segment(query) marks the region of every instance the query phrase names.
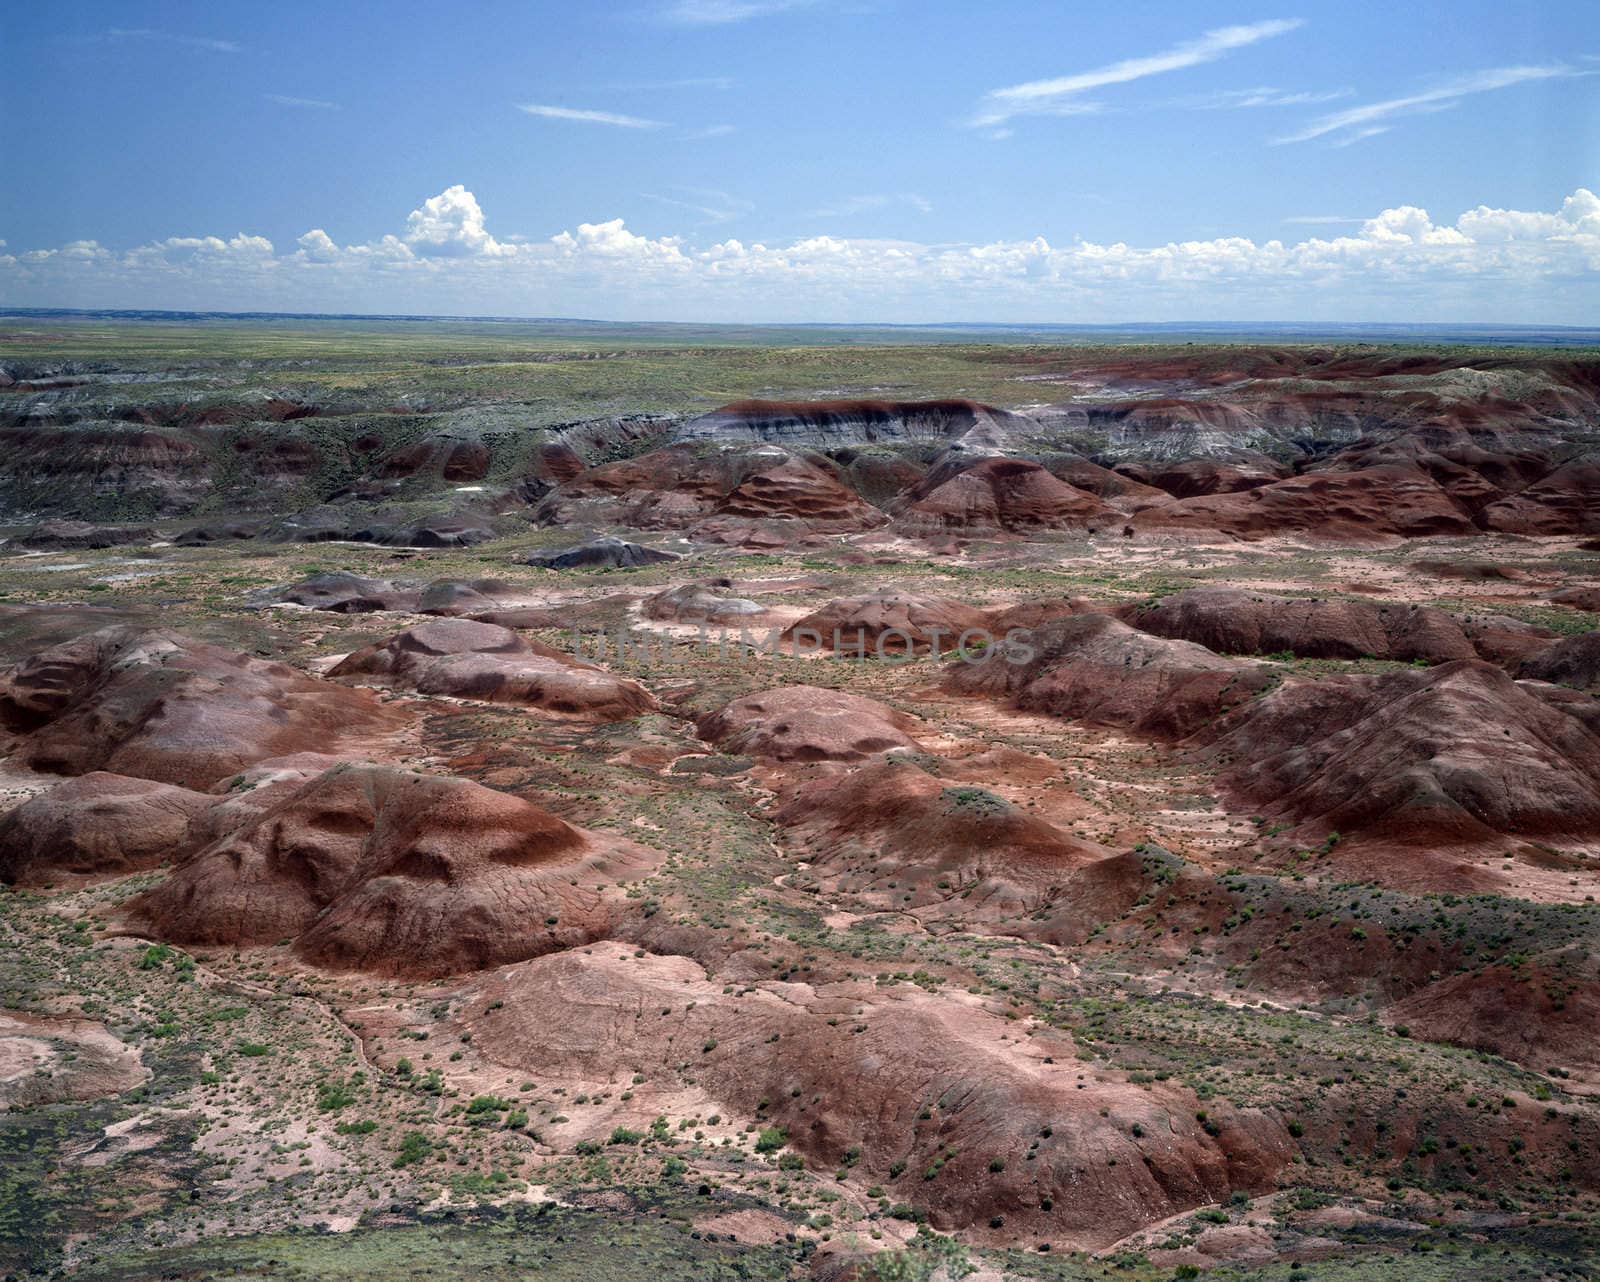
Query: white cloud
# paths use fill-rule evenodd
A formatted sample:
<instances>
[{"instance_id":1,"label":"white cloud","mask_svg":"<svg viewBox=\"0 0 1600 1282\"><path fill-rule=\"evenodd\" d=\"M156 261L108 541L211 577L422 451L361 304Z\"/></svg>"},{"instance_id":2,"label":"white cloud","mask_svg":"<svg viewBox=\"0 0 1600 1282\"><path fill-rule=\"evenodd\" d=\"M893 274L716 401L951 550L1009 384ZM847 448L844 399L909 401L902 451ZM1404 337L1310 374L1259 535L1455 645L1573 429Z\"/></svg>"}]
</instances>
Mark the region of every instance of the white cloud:
<instances>
[{"instance_id":1,"label":"white cloud","mask_svg":"<svg viewBox=\"0 0 1600 1282\"><path fill-rule=\"evenodd\" d=\"M1227 90L1175 100L1173 105L1202 110L1226 110L1311 105L1334 101L1351 96L1353 90L1343 89L1322 92L1304 91L1287 91L1269 86L1250 89Z\"/></svg>"},{"instance_id":2,"label":"white cloud","mask_svg":"<svg viewBox=\"0 0 1600 1282\"><path fill-rule=\"evenodd\" d=\"M213 52L238 53L243 51L243 46L233 41L188 35L147 28L130 29L124 28L110 28L104 33L107 40L140 40L173 43Z\"/></svg>"},{"instance_id":3,"label":"white cloud","mask_svg":"<svg viewBox=\"0 0 1600 1282\"><path fill-rule=\"evenodd\" d=\"M664 127L664 122L623 114L599 110L575 109L543 104L520 104L518 109L532 116L565 121L600 124L633 129L656 129Z\"/></svg>"},{"instance_id":4,"label":"white cloud","mask_svg":"<svg viewBox=\"0 0 1600 1282\"><path fill-rule=\"evenodd\" d=\"M1079 114L1099 109L1080 96L1092 90L1211 62L1234 50L1293 31L1303 25L1303 19L1282 19L1220 28L1156 54L1125 59L1091 71L1023 83L987 92L970 122L977 127L1000 125L1017 116L1031 114Z\"/></svg>"},{"instance_id":5,"label":"white cloud","mask_svg":"<svg viewBox=\"0 0 1600 1282\"><path fill-rule=\"evenodd\" d=\"M1448 109L1457 105L1466 97L1530 82L1592 74L1561 64L1525 65L1493 68L1465 75L1425 91L1351 108L1321 117L1302 130L1275 140L1279 143L1300 143L1343 131L1350 131L1345 141L1354 141L1382 132L1391 126L1379 123L1392 117Z\"/></svg>"},{"instance_id":6,"label":"white cloud","mask_svg":"<svg viewBox=\"0 0 1600 1282\"><path fill-rule=\"evenodd\" d=\"M324 230L317 228L309 231L299 237L297 242L301 247L301 251L310 261L323 262L334 262L340 257L339 247Z\"/></svg>"},{"instance_id":7,"label":"white cloud","mask_svg":"<svg viewBox=\"0 0 1600 1282\"><path fill-rule=\"evenodd\" d=\"M423 256L450 257L495 256L508 252L485 230L485 217L474 195L458 183L426 201L408 216L404 241L416 253Z\"/></svg>"},{"instance_id":8,"label":"white cloud","mask_svg":"<svg viewBox=\"0 0 1600 1282\"><path fill-rule=\"evenodd\" d=\"M747 215L755 209L754 203L716 189L688 187L677 187L678 196L669 196L652 193L640 193L647 199L700 214L705 223L723 223Z\"/></svg>"},{"instance_id":9,"label":"white cloud","mask_svg":"<svg viewBox=\"0 0 1600 1282\"><path fill-rule=\"evenodd\" d=\"M264 94L265 99L284 106L331 110L340 110L340 104L332 101L277 94Z\"/></svg>"},{"instance_id":10,"label":"white cloud","mask_svg":"<svg viewBox=\"0 0 1600 1282\"><path fill-rule=\"evenodd\" d=\"M736 126L729 124L717 124L691 131L683 136L692 140L717 138L734 134L737 130Z\"/></svg>"},{"instance_id":11,"label":"white cloud","mask_svg":"<svg viewBox=\"0 0 1600 1282\"><path fill-rule=\"evenodd\" d=\"M1552 211L1510 210L1481 205L1443 223L1413 204L1385 209L1346 232L1291 241L1233 236L1138 246L1119 241L1054 243L1044 237L966 245L822 235L781 244L743 238L698 245L678 236L651 237L630 230L620 218L586 223L544 238L495 238L474 195L459 184L420 204L399 234L343 247L320 228L306 232L287 253L258 236L179 236L118 253L91 240L0 256L0 294L10 305L614 316L622 318L867 320L1390 319L1591 323L1600 312L1600 196L1579 188ZM700 212L734 208L726 193L674 188Z\"/></svg>"},{"instance_id":12,"label":"white cloud","mask_svg":"<svg viewBox=\"0 0 1600 1282\"><path fill-rule=\"evenodd\" d=\"M705 26L730 24L810 6L817 0L675 0L660 11L662 20L678 24Z\"/></svg>"}]
</instances>

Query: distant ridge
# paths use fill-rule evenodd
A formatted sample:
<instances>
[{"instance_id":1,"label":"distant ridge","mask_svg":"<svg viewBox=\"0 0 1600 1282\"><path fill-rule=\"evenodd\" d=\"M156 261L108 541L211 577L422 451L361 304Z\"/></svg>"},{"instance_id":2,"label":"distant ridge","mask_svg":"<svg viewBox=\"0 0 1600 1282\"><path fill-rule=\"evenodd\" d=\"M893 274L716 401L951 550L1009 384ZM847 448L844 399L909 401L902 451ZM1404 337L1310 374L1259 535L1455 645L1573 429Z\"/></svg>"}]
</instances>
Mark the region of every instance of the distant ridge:
<instances>
[{"instance_id":1,"label":"distant ridge","mask_svg":"<svg viewBox=\"0 0 1600 1282\"><path fill-rule=\"evenodd\" d=\"M1526 346L1600 346L1600 327L1463 323L1333 322L1237 322L1191 321L1106 323L949 321L920 323L840 323L824 322L710 323L674 321L617 321L586 318L283 312L250 312L43 308L0 308L0 320L132 322L183 325L295 323L317 325L424 325L522 331L529 338L576 337L601 333L611 340L647 339L742 345L807 345L831 343L1024 342L1066 343L1180 341L1240 342L1439 343Z\"/></svg>"}]
</instances>

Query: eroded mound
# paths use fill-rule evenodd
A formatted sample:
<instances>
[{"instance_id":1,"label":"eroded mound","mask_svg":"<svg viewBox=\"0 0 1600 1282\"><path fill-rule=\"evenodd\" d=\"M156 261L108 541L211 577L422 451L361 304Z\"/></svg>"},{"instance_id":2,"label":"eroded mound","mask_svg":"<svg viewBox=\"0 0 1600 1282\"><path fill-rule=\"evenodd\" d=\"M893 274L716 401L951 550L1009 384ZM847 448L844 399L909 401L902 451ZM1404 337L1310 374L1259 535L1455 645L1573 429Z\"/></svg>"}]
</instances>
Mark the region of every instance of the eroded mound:
<instances>
[{"instance_id":1,"label":"eroded mound","mask_svg":"<svg viewBox=\"0 0 1600 1282\"><path fill-rule=\"evenodd\" d=\"M1270 688L1279 677L1270 665L1221 656L1195 643L1150 636L1104 614L1077 614L1044 624L1024 640L1000 643L980 662L959 662L946 668L945 687L957 693L1002 698L1019 709L1042 712L1165 739L1184 739L1213 718Z\"/></svg>"},{"instance_id":2,"label":"eroded mound","mask_svg":"<svg viewBox=\"0 0 1600 1282\"><path fill-rule=\"evenodd\" d=\"M1043 529L1093 531L1121 522L1121 514L1096 497L1063 481L1036 462L994 456L975 463L963 460L935 469L893 505L897 527L916 534L955 531L970 533L1019 532Z\"/></svg>"},{"instance_id":3,"label":"eroded mound","mask_svg":"<svg viewBox=\"0 0 1600 1282\"><path fill-rule=\"evenodd\" d=\"M1268 1188L1296 1150L1279 1120L1213 1100L1202 1107L1187 1088L1163 1083L1142 1087L1087 1069L1064 1033L1043 1027L1022 1038L1012 1022L978 998L929 993L911 984L760 982L731 988L690 959L603 948L544 957L482 978L470 999L472 1040L478 1051L518 1072L556 1079L592 1073L597 1062L659 1089L681 1089L680 1065L715 1103L780 1130L789 1145L822 1170L849 1167L848 1180L883 1186L890 1198L923 1210L937 1229L966 1229L997 1241L1054 1239L1092 1248L1107 1246L1135 1228L1192 1207Z\"/></svg>"},{"instance_id":4,"label":"eroded mound","mask_svg":"<svg viewBox=\"0 0 1600 1282\"><path fill-rule=\"evenodd\" d=\"M920 746L910 735L919 727L916 720L872 699L846 692L801 685L772 689L737 699L699 720L696 732L728 753L746 754L781 761L859 761L894 750L918 750Z\"/></svg>"},{"instance_id":5,"label":"eroded mound","mask_svg":"<svg viewBox=\"0 0 1600 1282\"><path fill-rule=\"evenodd\" d=\"M746 623L766 612L765 607L753 600L719 595L711 589L694 584L685 584L665 590L643 602L642 611L646 618L673 622L727 624Z\"/></svg>"},{"instance_id":6,"label":"eroded mound","mask_svg":"<svg viewBox=\"0 0 1600 1282\"><path fill-rule=\"evenodd\" d=\"M988 614L954 599L889 586L862 595L832 601L796 622L786 635L804 645L821 646L843 652L901 654L932 649L942 652L956 649L964 636L972 642L988 639Z\"/></svg>"},{"instance_id":7,"label":"eroded mound","mask_svg":"<svg viewBox=\"0 0 1600 1282\"><path fill-rule=\"evenodd\" d=\"M257 606L288 604L339 613L363 613L385 611L416 610L419 594L414 585L403 585L387 579L372 578L345 571L331 571L314 575L285 587L266 589L251 595L250 603Z\"/></svg>"},{"instance_id":8,"label":"eroded mound","mask_svg":"<svg viewBox=\"0 0 1600 1282\"><path fill-rule=\"evenodd\" d=\"M576 829L530 802L461 779L427 776L376 766L337 766L294 789L270 808L193 857L129 908L130 923L162 939L188 944L255 945L292 937L298 954L317 965L420 978L494 966L593 941L609 932L620 910L612 884L650 868L657 856L644 848Z\"/></svg>"},{"instance_id":9,"label":"eroded mound","mask_svg":"<svg viewBox=\"0 0 1600 1282\"><path fill-rule=\"evenodd\" d=\"M1600 683L1600 629L1564 637L1533 652L1523 659L1518 670L1518 676L1584 690L1594 690Z\"/></svg>"},{"instance_id":10,"label":"eroded mound","mask_svg":"<svg viewBox=\"0 0 1600 1282\"><path fill-rule=\"evenodd\" d=\"M1467 535L1477 531L1469 512L1421 468L1411 464L1392 464L1345 472L1314 472L1240 492L1188 498L1139 510L1129 520L1127 528L1134 533L1222 534L1247 541L1288 532L1330 542L1357 545L1390 542L1403 538Z\"/></svg>"},{"instance_id":11,"label":"eroded mound","mask_svg":"<svg viewBox=\"0 0 1600 1282\"><path fill-rule=\"evenodd\" d=\"M441 619L413 627L351 653L330 671L330 677L378 677L388 685L410 688L424 694L525 705L560 714L602 721L623 720L656 709L655 698L638 682L613 675L499 625L466 619Z\"/></svg>"},{"instance_id":12,"label":"eroded mound","mask_svg":"<svg viewBox=\"0 0 1600 1282\"><path fill-rule=\"evenodd\" d=\"M1170 594L1152 606L1130 609L1122 617L1142 630L1160 636L1191 641L1226 654L1274 654L1286 651L1300 657L1354 659L1361 657L1438 662L1477 657L1496 659L1515 646L1538 647L1551 633L1514 620L1481 616L1472 626L1439 609L1418 605L1393 605L1315 597L1284 597L1248 589L1201 587Z\"/></svg>"},{"instance_id":13,"label":"eroded mound","mask_svg":"<svg viewBox=\"0 0 1600 1282\"><path fill-rule=\"evenodd\" d=\"M810 461L773 446L705 454L685 446L675 446L595 468L561 486L540 504L535 515L542 524L620 524L639 529L683 529L698 538L701 523L712 533L730 523L793 520L806 533L850 533L884 525L884 515L843 484L827 460Z\"/></svg>"},{"instance_id":14,"label":"eroded mound","mask_svg":"<svg viewBox=\"0 0 1600 1282\"><path fill-rule=\"evenodd\" d=\"M1095 926L1126 908L1143 889L1136 859L1131 869L1107 848L1075 838L985 788L939 780L912 763L890 761L861 766L842 778L826 778L799 787L776 816L811 866L841 892L882 910L909 913L921 921L1040 938L1053 943L1081 943Z\"/></svg>"},{"instance_id":15,"label":"eroded mound","mask_svg":"<svg viewBox=\"0 0 1600 1282\"><path fill-rule=\"evenodd\" d=\"M262 660L169 632L118 626L96 631L38 653L18 664L0 685L0 724L18 736L14 759L39 771L74 775L103 770L202 790L257 761L304 751L341 751L396 732L404 722L399 713L382 707L371 694L309 677L286 665Z\"/></svg>"},{"instance_id":16,"label":"eroded mound","mask_svg":"<svg viewBox=\"0 0 1600 1282\"><path fill-rule=\"evenodd\" d=\"M1486 1051L1541 1070L1554 1066L1591 1073L1600 1071L1600 1041L1593 1033L1600 1024L1600 976L1591 957L1569 955L1544 959L1532 965L1484 967L1445 978L1391 1007L1386 1016L1415 1036Z\"/></svg>"},{"instance_id":17,"label":"eroded mound","mask_svg":"<svg viewBox=\"0 0 1600 1282\"><path fill-rule=\"evenodd\" d=\"M0 882L38 885L60 874L119 874L150 868L191 853L198 841L195 819L215 800L206 794L177 786L98 771L68 779L0 817Z\"/></svg>"},{"instance_id":18,"label":"eroded mound","mask_svg":"<svg viewBox=\"0 0 1600 1282\"><path fill-rule=\"evenodd\" d=\"M528 564L550 569L606 569L633 568L669 562L679 559L677 554L612 537L604 537L556 550L540 550L527 557Z\"/></svg>"},{"instance_id":19,"label":"eroded mound","mask_svg":"<svg viewBox=\"0 0 1600 1282\"><path fill-rule=\"evenodd\" d=\"M1239 803L1259 807L1261 816L1289 820L1316 834L1336 832L1346 841L1358 837L1387 846L1442 852L1492 842L1544 840L1586 842L1600 831L1600 734L1487 663L1463 659L1431 670L1293 682L1239 712L1220 726L1207 755L1227 768L1221 784Z\"/></svg>"}]
</instances>

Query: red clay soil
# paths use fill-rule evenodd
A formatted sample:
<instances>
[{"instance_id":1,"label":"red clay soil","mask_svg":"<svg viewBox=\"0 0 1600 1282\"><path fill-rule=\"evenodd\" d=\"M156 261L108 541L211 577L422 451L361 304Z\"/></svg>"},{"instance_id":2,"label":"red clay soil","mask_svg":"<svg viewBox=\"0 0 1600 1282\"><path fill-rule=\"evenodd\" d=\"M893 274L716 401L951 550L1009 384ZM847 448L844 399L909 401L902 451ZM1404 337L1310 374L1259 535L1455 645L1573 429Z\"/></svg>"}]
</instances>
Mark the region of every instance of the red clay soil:
<instances>
[{"instance_id":1,"label":"red clay soil","mask_svg":"<svg viewBox=\"0 0 1600 1282\"><path fill-rule=\"evenodd\" d=\"M1600 534L1600 459L1591 454L1572 460L1516 494L1491 504L1484 513L1488 529L1528 535Z\"/></svg>"},{"instance_id":2,"label":"red clay soil","mask_svg":"<svg viewBox=\"0 0 1600 1282\"><path fill-rule=\"evenodd\" d=\"M1582 585L1564 588L1552 593L1549 599L1554 603L1589 612L1600 612L1600 586L1590 585Z\"/></svg>"},{"instance_id":3,"label":"red clay soil","mask_svg":"<svg viewBox=\"0 0 1600 1282\"><path fill-rule=\"evenodd\" d=\"M813 646L818 636L822 646L851 654L863 647L868 655L876 653L881 639L884 654L904 654L908 651L926 652L936 644L942 652L955 649L962 634L972 630L987 633L989 618L985 612L947 597L904 591L890 585L859 596L832 601L794 623L786 636L793 638L805 633L804 641Z\"/></svg>"},{"instance_id":4,"label":"red clay soil","mask_svg":"<svg viewBox=\"0 0 1600 1282\"><path fill-rule=\"evenodd\" d=\"M457 439L441 434L431 434L416 441L398 448L385 455L376 468L376 475L382 479L397 479L428 475L445 482L461 483L479 480L487 475L492 457L488 445L481 441Z\"/></svg>"},{"instance_id":5,"label":"red clay soil","mask_svg":"<svg viewBox=\"0 0 1600 1282\"><path fill-rule=\"evenodd\" d=\"M891 506L897 528L909 533L926 534L953 531L972 533L1033 531L1041 529L1095 531L1120 522L1123 515L1091 494L1067 484L1037 463L1020 459L993 457L963 467L938 467Z\"/></svg>"},{"instance_id":6,"label":"red clay soil","mask_svg":"<svg viewBox=\"0 0 1600 1282\"><path fill-rule=\"evenodd\" d=\"M1456 1044L1502 1056L1542 1073L1555 1066L1588 1074L1600 1073L1600 981L1592 958L1583 963L1568 957L1569 965L1553 971L1547 962L1516 967L1494 966L1453 975L1388 1008L1385 1019L1407 1028L1413 1037Z\"/></svg>"},{"instance_id":7,"label":"red clay soil","mask_svg":"<svg viewBox=\"0 0 1600 1282\"><path fill-rule=\"evenodd\" d=\"M1099 608L1086 597L1048 597L1027 599L990 610L988 628L996 638L1003 638L1014 630L1032 631L1054 621L1078 613L1095 612Z\"/></svg>"},{"instance_id":8,"label":"red clay soil","mask_svg":"<svg viewBox=\"0 0 1600 1282\"><path fill-rule=\"evenodd\" d=\"M199 834L194 821L215 799L203 793L163 783L97 771L63 781L50 791L34 796L0 818L0 881L33 886L54 880L61 874L116 875L155 867L165 861L181 859L197 846Z\"/></svg>"},{"instance_id":9,"label":"red clay soil","mask_svg":"<svg viewBox=\"0 0 1600 1282\"><path fill-rule=\"evenodd\" d=\"M129 924L160 939L187 944L255 945L293 937L297 954L320 966L421 979L493 966L604 938L621 912L613 883L648 870L659 856L641 846L574 828L534 804L462 779L425 776L387 767L344 765L329 770L294 789L241 828L199 852L129 908Z\"/></svg>"},{"instance_id":10,"label":"red clay soil","mask_svg":"<svg viewBox=\"0 0 1600 1282\"><path fill-rule=\"evenodd\" d=\"M1206 756L1226 769L1219 784L1236 803L1321 833L1330 832L1410 851L1420 877L1429 858L1447 859L1463 846L1533 839L1588 841L1600 827L1600 733L1484 662L1462 659L1430 670L1293 682L1240 710L1216 728Z\"/></svg>"},{"instance_id":11,"label":"red clay soil","mask_svg":"<svg viewBox=\"0 0 1600 1282\"><path fill-rule=\"evenodd\" d=\"M601 946L588 953L559 953L485 976L471 991L469 1029L478 1052L521 1073L563 1080L605 1064L636 1089L680 1089L679 1066L692 1063L694 1082L726 1111L781 1129L793 1149L818 1170L833 1171L851 1154L848 1178L917 1208L940 1230L966 1229L979 1241L1053 1240L1093 1249L1105 1247L1142 1225L1243 1191L1266 1192L1297 1150L1280 1122L1265 1114L1214 1101L1202 1106L1188 1089L1167 1082L1139 1087L1079 1062L1065 1033L1042 1027L1026 1037L1000 1012L954 992L929 993L912 984L760 982L731 986L693 960Z\"/></svg>"},{"instance_id":12,"label":"red clay soil","mask_svg":"<svg viewBox=\"0 0 1600 1282\"><path fill-rule=\"evenodd\" d=\"M1517 670L1521 678L1543 681L1576 689L1593 690L1600 684L1600 630L1574 634L1552 642L1526 656Z\"/></svg>"},{"instance_id":13,"label":"red clay soil","mask_svg":"<svg viewBox=\"0 0 1600 1282\"><path fill-rule=\"evenodd\" d=\"M1283 597L1249 589L1204 586L1168 595L1152 606L1133 606L1117 612L1124 620L1154 635L1195 642L1223 654L1274 654L1288 651L1299 657L1355 659L1365 657L1405 661L1420 659L1433 662L1480 657L1496 661L1543 647L1555 633L1512 619L1481 615L1465 621L1434 607L1319 598Z\"/></svg>"},{"instance_id":14,"label":"red clay soil","mask_svg":"<svg viewBox=\"0 0 1600 1282\"><path fill-rule=\"evenodd\" d=\"M541 502L535 514L541 524L618 524L640 529L667 528L692 530L696 523L718 517L750 520L791 519L801 521L809 533L850 533L884 525L884 515L844 486L832 472L772 446L704 454L683 446L674 446L589 470L561 486Z\"/></svg>"},{"instance_id":15,"label":"red clay soil","mask_svg":"<svg viewBox=\"0 0 1600 1282\"><path fill-rule=\"evenodd\" d=\"M1144 505L1153 502L1165 502L1170 495L1129 472L1104 467L1076 454L1051 454L1041 456L1040 461L1051 474L1073 487L1120 508Z\"/></svg>"},{"instance_id":16,"label":"red clay soil","mask_svg":"<svg viewBox=\"0 0 1600 1282\"><path fill-rule=\"evenodd\" d=\"M1255 540L1276 534L1293 533L1335 543L1358 545L1391 542L1401 538L1469 535L1478 532L1468 512L1418 466L1395 464L1348 472L1312 472L1240 493L1185 499L1143 509L1130 516L1126 528L1135 534L1184 533L1199 535L1219 533L1243 540Z\"/></svg>"},{"instance_id":17,"label":"red clay soil","mask_svg":"<svg viewBox=\"0 0 1600 1282\"><path fill-rule=\"evenodd\" d=\"M912 735L919 727L917 720L862 695L801 685L771 689L739 698L698 720L697 734L729 754L744 754L777 761L806 762L834 761L855 762L895 750L921 750Z\"/></svg>"},{"instance_id":18,"label":"red clay soil","mask_svg":"<svg viewBox=\"0 0 1600 1282\"><path fill-rule=\"evenodd\" d=\"M523 704L549 712L598 721L624 720L656 709L656 699L637 681L618 677L499 625L466 619L441 619L416 626L351 653L330 671L330 677L376 677L393 686L411 688L421 693L485 701Z\"/></svg>"},{"instance_id":19,"label":"red clay soil","mask_svg":"<svg viewBox=\"0 0 1600 1282\"><path fill-rule=\"evenodd\" d=\"M1099 923L1126 910L1145 888L1136 858L1130 863L1104 847L1075 838L981 787L950 784L909 763L890 760L857 768L841 778L821 778L797 787L774 818L788 829L796 852L838 892L879 910L908 913L922 921L1067 944L1081 944Z\"/></svg>"},{"instance_id":20,"label":"red clay soil","mask_svg":"<svg viewBox=\"0 0 1600 1282\"><path fill-rule=\"evenodd\" d=\"M284 664L266 661L164 631L118 626L92 632L23 660L0 684L0 725L17 736L14 760L39 771L75 775L101 770L203 790L256 761L298 752L355 749L401 729L404 715L380 705L372 694L309 677Z\"/></svg>"},{"instance_id":21,"label":"red clay soil","mask_svg":"<svg viewBox=\"0 0 1600 1282\"><path fill-rule=\"evenodd\" d=\"M1266 456L1239 450L1225 459L1200 458L1161 464L1119 463L1118 471L1157 494L1186 498L1236 493L1257 488L1289 477L1290 468Z\"/></svg>"},{"instance_id":22,"label":"red clay soil","mask_svg":"<svg viewBox=\"0 0 1600 1282\"><path fill-rule=\"evenodd\" d=\"M1273 686L1279 673L1270 665L1221 656L1197 644L1151 636L1103 614L1078 614L1043 625L1021 647L1002 645L983 663L955 663L946 668L945 688L956 693L997 698L1020 710L1047 713L1096 725L1115 727L1159 739L1183 739L1228 709Z\"/></svg>"}]
</instances>

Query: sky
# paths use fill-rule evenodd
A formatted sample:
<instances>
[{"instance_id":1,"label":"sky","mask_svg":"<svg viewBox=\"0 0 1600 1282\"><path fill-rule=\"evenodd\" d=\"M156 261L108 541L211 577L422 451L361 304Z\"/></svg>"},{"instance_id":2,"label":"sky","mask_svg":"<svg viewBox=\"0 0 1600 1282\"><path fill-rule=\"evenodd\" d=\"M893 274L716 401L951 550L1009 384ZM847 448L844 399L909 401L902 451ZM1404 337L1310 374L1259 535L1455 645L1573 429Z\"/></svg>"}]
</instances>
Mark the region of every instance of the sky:
<instances>
[{"instance_id":1,"label":"sky","mask_svg":"<svg viewBox=\"0 0 1600 1282\"><path fill-rule=\"evenodd\" d=\"M914 322L1351 321L1600 324L1600 24L1594 0L1448 0L1225 3L1055 0L606 0L572 2L109 3L0 0L0 306L585 317L616 320Z\"/></svg>"}]
</instances>

